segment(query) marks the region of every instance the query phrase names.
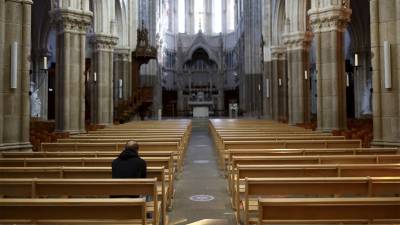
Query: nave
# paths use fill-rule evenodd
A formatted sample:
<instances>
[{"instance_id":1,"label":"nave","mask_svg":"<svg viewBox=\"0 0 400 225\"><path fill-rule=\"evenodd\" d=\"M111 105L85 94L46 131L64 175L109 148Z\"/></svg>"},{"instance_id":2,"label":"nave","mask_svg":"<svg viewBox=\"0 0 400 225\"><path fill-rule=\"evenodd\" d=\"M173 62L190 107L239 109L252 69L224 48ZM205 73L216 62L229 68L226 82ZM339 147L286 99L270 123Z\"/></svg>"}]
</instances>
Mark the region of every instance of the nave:
<instances>
[{"instance_id":1,"label":"nave","mask_svg":"<svg viewBox=\"0 0 400 225\"><path fill-rule=\"evenodd\" d=\"M212 119L208 121L185 120L139 121L109 127L61 139L54 143L42 143L39 152L1 152L0 164L0 224L190 224L194 225L261 224L398 224L400 220L400 167L400 154L398 148L362 148L360 140L349 140L339 136L267 120ZM110 161L116 157L128 139L138 140L140 146L139 153L148 164L147 179L111 179ZM148 198L128 199L108 198L112 195L139 195Z\"/></svg>"}]
</instances>

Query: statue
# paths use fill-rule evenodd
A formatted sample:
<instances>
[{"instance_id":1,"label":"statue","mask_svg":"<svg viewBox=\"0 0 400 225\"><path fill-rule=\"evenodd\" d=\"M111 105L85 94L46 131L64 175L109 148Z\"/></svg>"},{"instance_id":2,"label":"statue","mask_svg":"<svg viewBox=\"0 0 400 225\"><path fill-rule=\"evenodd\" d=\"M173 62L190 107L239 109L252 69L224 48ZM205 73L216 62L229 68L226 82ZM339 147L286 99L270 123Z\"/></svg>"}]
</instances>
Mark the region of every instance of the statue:
<instances>
[{"instance_id":1,"label":"statue","mask_svg":"<svg viewBox=\"0 0 400 225\"><path fill-rule=\"evenodd\" d=\"M38 89L35 89L35 84L32 80L32 82L30 82L30 89L31 93L30 98L31 116L32 117L40 117L41 113L41 101L38 94Z\"/></svg>"}]
</instances>

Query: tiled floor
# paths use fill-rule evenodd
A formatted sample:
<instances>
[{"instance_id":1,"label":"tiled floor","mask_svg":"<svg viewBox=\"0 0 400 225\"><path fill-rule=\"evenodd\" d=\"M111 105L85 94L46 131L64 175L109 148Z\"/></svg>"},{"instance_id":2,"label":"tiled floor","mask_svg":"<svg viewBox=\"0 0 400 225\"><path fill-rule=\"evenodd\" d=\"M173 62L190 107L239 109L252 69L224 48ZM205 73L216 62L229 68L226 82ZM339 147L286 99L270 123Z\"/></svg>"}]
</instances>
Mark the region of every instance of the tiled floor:
<instances>
[{"instance_id":1,"label":"tiled floor","mask_svg":"<svg viewBox=\"0 0 400 225\"><path fill-rule=\"evenodd\" d=\"M172 210L169 214L169 224L174 225L182 225L186 224L195 225L230 225L235 224L233 211L230 206L230 202L226 186L226 181L217 167L216 157L212 142L207 129L207 123L203 122L193 125L192 136L189 144L188 151L186 156L184 170L176 184L176 192ZM214 200L207 202L196 202L189 200L192 195L210 195L214 197Z\"/></svg>"}]
</instances>

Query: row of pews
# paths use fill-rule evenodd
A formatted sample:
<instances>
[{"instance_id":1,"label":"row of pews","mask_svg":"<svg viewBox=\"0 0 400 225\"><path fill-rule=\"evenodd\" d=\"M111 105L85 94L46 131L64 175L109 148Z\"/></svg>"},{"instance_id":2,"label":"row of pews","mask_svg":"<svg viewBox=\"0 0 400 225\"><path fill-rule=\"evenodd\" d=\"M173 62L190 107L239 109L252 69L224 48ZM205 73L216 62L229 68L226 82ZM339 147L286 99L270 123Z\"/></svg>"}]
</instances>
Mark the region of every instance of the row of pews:
<instances>
[{"instance_id":1,"label":"row of pews","mask_svg":"<svg viewBox=\"0 0 400 225\"><path fill-rule=\"evenodd\" d=\"M400 155L398 148L362 148L360 140L347 140L342 136L333 136L329 133L325 133L265 120L247 120L213 119L209 121L209 131L212 136L219 159L219 165L226 177L232 204L238 224L400 224Z\"/></svg>"},{"instance_id":2,"label":"row of pews","mask_svg":"<svg viewBox=\"0 0 400 225\"><path fill-rule=\"evenodd\" d=\"M108 127L83 134L69 136L54 143L42 143L39 152L0 152L0 224L154 224L168 224L167 210L173 208L174 182L178 177L183 167L183 160L191 133L191 120L167 120L165 121L138 121L121 125ZM139 155L147 162L147 179L111 179L111 162L119 155L127 140L136 140L139 144ZM139 196L139 198L115 198L111 196Z\"/></svg>"}]
</instances>

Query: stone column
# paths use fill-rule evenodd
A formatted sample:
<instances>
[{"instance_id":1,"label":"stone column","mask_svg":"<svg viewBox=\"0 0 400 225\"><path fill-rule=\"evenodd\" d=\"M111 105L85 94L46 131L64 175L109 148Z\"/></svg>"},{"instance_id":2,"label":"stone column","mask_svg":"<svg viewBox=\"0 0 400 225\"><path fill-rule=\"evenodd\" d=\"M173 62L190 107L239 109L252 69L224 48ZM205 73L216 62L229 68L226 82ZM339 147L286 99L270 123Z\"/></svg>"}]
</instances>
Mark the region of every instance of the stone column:
<instances>
[{"instance_id":1,"label":"stone column","mask_svg":"<svg viewBox=\"0 0 400 225\"><path fill-rule=\"evenodd\" d=\"M347 129L346 100L346 84L344 46L344 32L350 19L351 10L340 3L336 5L324 5L324 9L318 7L323 4L318 2L318 6L314 4L312 9L308 11L315 36L316 46L317 91L317 125L319 130L330 132L332 130L343 129Z\"/></svg>"},{"instance_id":2,"label":"stone column","mask_svg":"<svg viewBox=\"0 0 400 225\"><path fill-rule=\"evenodd\" d=\"M294 33L286 34L284 39L287 46L288 83L288 123L293 125L310 121L310 88L308 62L309 49L311 42L312 36L311 32L298 32ZM307 71L307 80L305 77L304 71Z\"/></svg>"},{"instance_id":3,"label":"stone column","mask_svg":"<svg viewBox=\"0 0 400 225\"><path fill-rule=\"evenodd\" d=\"M116 48L114 51L114 84L119 84L118 83L120 78L121 80L122 78L123 84L122 91L123 89L122 96L123 100L128 100L129 96L130 98L132 94L132 87L131 66L130 49ZM116 85L114 88L114 96L118 96L118 86Z\"/></svg>"},{"instance_id":4,"label":"stone column","mask_svg":"<svg viewBox=\"0 0 400 225\"><path fill-rule=\"evenodd\" d=\"M244 110L244 115L251 117L258 117L262 116L263 109L262 94L258 87L263 85L262 66L262 46L261 14L261 0L255 0L253 1L244 1L244 15L245 13L244 22L244 74L241 80L241 99L242 99L240 108Z\"/></svg>"},{"instance_id":5,"label":"stone column","mask_svg":"<svg viewBox=\"0 0 400 225\"><path fill-rule=\"evenodd\" d=\"M113 73L113 51L114 47L117 43L117 38L113 36L101 34L97 34L93 36L92 44L94 45L93 70L97 75L97 81L94 83L95 87L95 101L91 104L94 108L91 110L92 114L92 122L96 124L107 125L111 125L113 122L113 113L114 109L113 98L113 89L114 87L118 88L118 82L114 84Z\"/></svg>"},{"instance_id":6,"label":"stone column","mask_svg":"<svg viewBox=\"0 0 400 225\"><path fill-rule=\"evenodd\" d=\"M86 29L91 21L92 13L88 11L65 9L57 9L52 12L54 18L57 23L57 58L55 87L56 97L56 131L75 133L80 133L85 131L85 74L86 42Z\"/></svg>"},{"instance_id":7,"label":"stone column","mask_svg":"<svg viewBox=\"0 0 400 225\"><path fill-rule=\"evenodd\" d=\"M372 144L378 146L400 146L400 65L399 61L400 49L400 41L399 37L400 27L400 17L399 13L400 7L400 2L393 0L382 1L372 0L370 2L371 26L371 44L373 75L373 128L374 138ZM385 40L389 43L391 48L391 53L390 57L391 65L391 88L385 87L385 68L384 45Z\"/></svg>"},{"instance_id":8,"label":"stone column","mask_svg":"<svg viewBox=\"0 0 400 225\"><path fill-rule=\"evenodd\" d=\"M286 78L286 48L282 46L271 46L271 57L272 61L270 62L271 74L266 77L270 79L270 102L272 110L271 115L272 119L276 120L280 120L286 117L285 111L287 110L287 101L285 96L286 90L285 86Z\"/></svg>"},{"instance_id":9,"label":"stone column","mask_svg":"<svg viewBox=\"0 0 400 225\"><path fill-rule=\"evenodd\" d=\"M28 150L32 147L29 141L29 125L30 119L29 96L29 77L31 46L31 16L32 0L0 0L0 150ZM17 81L16 88L12 89L10 85L11 65L11 45L16 41L18 47L17 70Z\"/></svg>"}]
</instances>

